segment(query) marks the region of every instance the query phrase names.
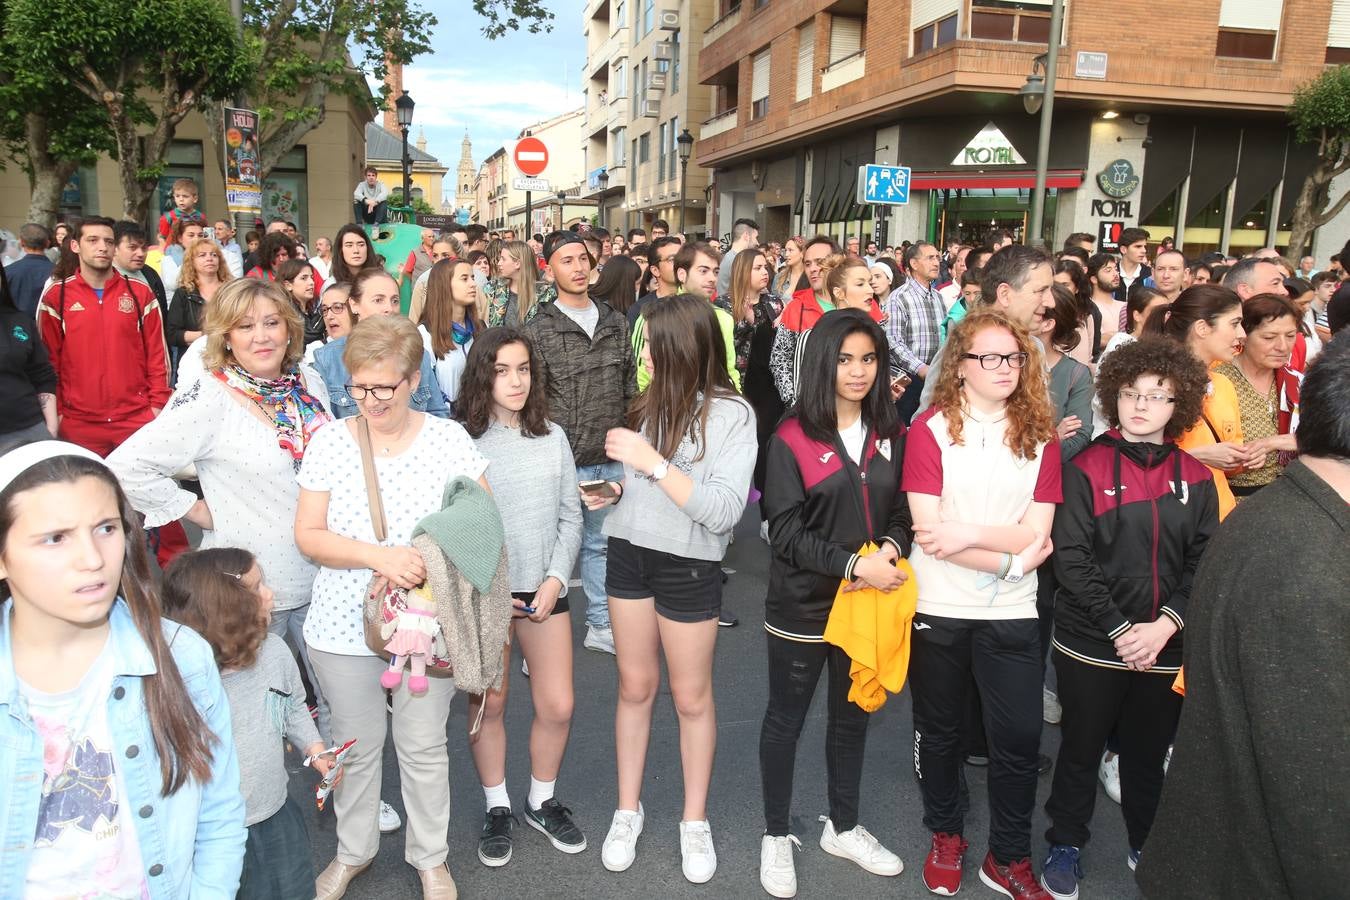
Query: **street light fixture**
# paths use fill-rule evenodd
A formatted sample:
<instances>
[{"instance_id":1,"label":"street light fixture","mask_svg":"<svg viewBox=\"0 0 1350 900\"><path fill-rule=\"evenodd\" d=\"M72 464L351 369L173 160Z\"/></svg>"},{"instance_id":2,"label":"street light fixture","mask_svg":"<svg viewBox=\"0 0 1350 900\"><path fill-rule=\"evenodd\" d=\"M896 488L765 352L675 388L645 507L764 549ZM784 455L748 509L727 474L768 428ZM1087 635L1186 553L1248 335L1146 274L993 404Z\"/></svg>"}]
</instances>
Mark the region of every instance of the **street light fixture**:
<instances>
[{"instance_id":1,"label":"street light fixture","mask_svg":"<svg viewBox=\"0 0 1350 900\"><path fill-rule=\"evenodd\" d=\"M558 231L563 230L564 224L564 205L566 198L566 192L560 189L556 194L556 198L558 202Z\"/></svg>"},{"instance_id":2,"label":"street light fixture","mask_svg":"<svg viewBox=\"0 0 1350 900\"><path fill-rule=\"evenodd\" d=\"M1033 64L1033 70L1020 92L1027 111L1033 115L1038 108L1040 112L1039 134L1037 150L1035 186L1033 195L1028 235L1023 238L1029 246L1036 246L1043 238L1044 209L1054 101L1057 61L1062 32L1064 0L1053 0L1051 12L1047 53L1037 57ZM1044 73L1043 82L1041 78L1037 73L1038 66Z\"/></svg>"},{"instance_id":3,"label":"street light fixture","mask_svg":"<svg viewBox=\"0 0 1350 900\"><path fill-rule=\"evenodd\" d=\"M599 210L599 224L602 228L606 228L606 214L607 208L605 204L605 196L609 180L607 169L602 169L597 177L600 189Z\"/></svg>"},{"instance_id":4,"label":"street light fixture","mask_svg":"<svg viewBox=\"0 0 1350 900\"><path fill-rule=\"evenodd\" d=\"M686 202L687 168L691 155L694 138L687 128L684 128L677 138L678 152L681 168L680 191L680 231L683 235L686 231Z\"/></svg>"},{"instance_id":5,"label":"street light fixture","mask_svg":"<svg viewBox=\"0 0 1350 900\"><path fill-rule=\"evenodd\" d=\"M402 187L403 205L408 208L412 207L411 186L411 160L409 152L408 139L409 132L412 122L415 103L406 90L395 100L396 118L402 139Z\"/></svg>"}]
</instances>

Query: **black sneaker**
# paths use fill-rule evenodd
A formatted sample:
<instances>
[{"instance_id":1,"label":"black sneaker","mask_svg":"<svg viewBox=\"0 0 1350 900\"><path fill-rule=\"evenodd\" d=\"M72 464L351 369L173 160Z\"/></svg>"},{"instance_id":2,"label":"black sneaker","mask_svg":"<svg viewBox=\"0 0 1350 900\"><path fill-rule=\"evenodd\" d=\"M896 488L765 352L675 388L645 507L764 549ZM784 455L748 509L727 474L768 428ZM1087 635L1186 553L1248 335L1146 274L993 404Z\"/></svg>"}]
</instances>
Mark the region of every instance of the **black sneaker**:
<instances>
[{"instance_id":1,"label":"black sneaker","mask_svg":"<svg viewBox=\"0 0 1350 900\"><path fill-rule=\"evenodd\" d=\"M525 815L527 823L548 837L555 848L565 853L574 854L586 850L587 844L585 836L571 819L571 810L558 803L556 799L550 797L538 810L530 809L527 804Z\"/></svg>"},{"instance_id":2,"label":"black sneaker","mask_svg":"<svg viewBox=\"0 0 1350 900\"><path fill-rule=\"evenodd\" d=\"M512 857L512 832L517 821L509 808L503 807L495 807L486 813L485 820L478 846L478 857L483 864L490 867L498 867L506 865Z\"/></svg>"}]
</instances>

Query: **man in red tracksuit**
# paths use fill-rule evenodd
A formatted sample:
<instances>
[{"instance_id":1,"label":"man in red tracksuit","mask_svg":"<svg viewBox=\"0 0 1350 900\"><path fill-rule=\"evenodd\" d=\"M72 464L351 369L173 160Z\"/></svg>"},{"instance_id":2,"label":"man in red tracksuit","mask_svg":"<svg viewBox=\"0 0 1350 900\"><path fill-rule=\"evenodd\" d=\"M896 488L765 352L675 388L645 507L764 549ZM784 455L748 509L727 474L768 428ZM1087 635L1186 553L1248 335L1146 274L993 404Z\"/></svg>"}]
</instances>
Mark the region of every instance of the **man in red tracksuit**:
<instances>
[{"instance_id":1,"label":"man in red tracksuit","mask_svg":"<svg viewBox=\"0 0 1350 900\"><path fill-rule=\"evenodd\" d=\"M171 397L161 306L147 284L125 278L113 267L114 223L110 218L90 217L79 223L69 239L80 263L76 273L51 285L42 295L37 312L37 325L57 376L57 407L60 437L105 456L158 414ZM180 525L160 529L158 553L162 562L187 545Z\"/></svg>"}]
</instances>

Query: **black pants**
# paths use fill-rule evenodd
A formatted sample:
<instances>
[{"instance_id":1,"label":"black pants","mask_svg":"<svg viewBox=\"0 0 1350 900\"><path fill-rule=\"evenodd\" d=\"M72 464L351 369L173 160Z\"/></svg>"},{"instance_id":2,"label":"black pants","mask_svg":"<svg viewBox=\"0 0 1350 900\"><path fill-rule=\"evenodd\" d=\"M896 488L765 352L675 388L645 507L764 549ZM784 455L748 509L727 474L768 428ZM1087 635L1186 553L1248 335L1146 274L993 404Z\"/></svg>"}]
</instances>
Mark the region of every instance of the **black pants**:
<instances>
[{"instance_id":1,"label":"black pants","mask_svg":"<svg viewBox=\"0 0 1350 900\"><path fill-rule=\"evenodd\" d=\"M968 677L972 673L983 703L983 722L989 745L988 792L991 818L989 848L1000 865L1030 856L1030 828L1037 784L1037 762L1041 729L1041 677L1037 620L964 620L919 614L915 617L909 676L912 694L915 739L914 756L925 808L924 824L933 832L962 833L964 823L959 801L962 756L961 729Z\"/></svg>"},{"instance_id":2,"label":"black pants","mask_svg":"<svg viewBox=\"0 0 1350 900\"><path fill-rule=\"evenodd\" d=\"M910 384L906 386L905 390L896 402L897 415L903 424L908 425L918 409L924 385L924 379L914 375Z\"/></svg>"},{"instance_id":3,"label":"black pants","mask_svg":"<svg viewBox=\"0 0 1350 900\"><path fill-rule=\"evenodd\" d=\"M1081 662L1057 650L1053 654L1063 715L1061 726L1062 738L1051 794L1044 808L1052 823L1045 836L1050 843L1083 847L1088 842L1097 789L1097 773L1103 744L1114 729L1120 740L1121 802L1131 849L1142 849L1152 826L1164 780L1163 763L1179 719L1183 699L1171 690L1174 674L1158 674L1115 669Z\"/></svg>"},{"instance_id":4,"label":"black pants","mask_svg":"<svg viewBox=\"0 0 1350 900\"><path fill-rule=\"evenodd\" d=\"M853 829L857 824L860 784L869 714L848 700L851 661L844 651L830 644L797 642L767 634L769 683L769 700L762 726L759 749L767 835L784 837L790 833L790 814L797 743L823 667L828 665L826 752L829 816L837 833Z\"/></svg>"},{"instance_id":5,"label":"black pants","mask_svg":"<svg viewBox=\"0 0 1350 900\"><path fill-rule=\"evenodd\" d=\"M356 200L353 205L354 221L358 224L384 224L387 220L387 201L382 201L377 204L374 210L368 210L364 201Z\"/></svg>"}]
</instances>

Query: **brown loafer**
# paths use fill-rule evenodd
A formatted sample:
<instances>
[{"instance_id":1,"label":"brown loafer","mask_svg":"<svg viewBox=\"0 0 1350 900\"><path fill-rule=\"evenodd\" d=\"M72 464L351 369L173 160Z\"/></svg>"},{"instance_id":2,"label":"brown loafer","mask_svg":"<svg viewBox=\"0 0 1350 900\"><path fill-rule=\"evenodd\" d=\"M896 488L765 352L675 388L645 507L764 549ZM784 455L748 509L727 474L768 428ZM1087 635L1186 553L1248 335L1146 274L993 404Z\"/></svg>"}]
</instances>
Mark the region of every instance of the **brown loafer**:
<instances>
[{"instance_id":1,"label":"brown loafer","mask_svg":"<svg viewBox=\"0 0 1350 900\"><path fill-rule=\"evenodd\" d=\"M315 882L315 894L316 900L336 900L343 897L351 881L371 866L370 861L357 866L348 865L335 858L318 877Z\"/></svg>"},{"instance_id":2,"label":"brown loafer","mask_svg":"<svg viewBox=\"0 0 1350 900\"><path fill-rule=\"evenodd\" d=\"M422 885L424 900L457 900L457 887L446 864L442 864L430 869L418 870Z\"/></svg>"}]
</instances>

